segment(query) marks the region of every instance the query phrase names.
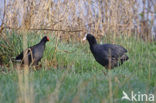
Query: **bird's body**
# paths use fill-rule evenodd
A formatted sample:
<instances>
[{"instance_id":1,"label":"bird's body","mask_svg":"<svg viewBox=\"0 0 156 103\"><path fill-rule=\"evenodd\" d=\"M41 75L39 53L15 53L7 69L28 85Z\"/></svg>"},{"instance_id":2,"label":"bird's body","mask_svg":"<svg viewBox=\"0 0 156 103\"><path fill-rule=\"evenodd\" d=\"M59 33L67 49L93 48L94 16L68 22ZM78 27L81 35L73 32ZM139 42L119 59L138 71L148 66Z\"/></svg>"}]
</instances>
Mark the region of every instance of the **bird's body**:
<instances>
[{"instance_id":1,"label":"bird's body","mask_svg":"<svg viewBox=\"0 0 156 103\"><path fill-rule=\"evenodd\" d=\"M108 68L112 69L112 68L120 65L123 64L124 61L128 60L128 56L125 53L128 51L125 48L119 45L113 44L97 44L95 37L90 34L88 34L87 37L87 39L90 45L90 49L92 53L95 58L95 59L98 63L102 65L108 69Z\"/></svg>"},{"instance_id":2,"label":"bird's body","mask_svg":"<svg viewBox=\"0 0 156 103\"><path fill-rule=\"evenodd\" d=\"M124 60L128 59L128 57L125 53L127 52L127 50L121 46L113 44L108 44L98 45L99 44L95 45L92 47L90 47L91 51L92 52L94 57L95 57L96 61L107 68L109 68L109 61L110 63L110 68L115 67L123 63Z\"/></svg>"},{"instance_id":3,"label":"bird's body","mask_svg":"<svg viewBox=\"0 0 156 103\"><path fill-rule=\"evenodd\" d=\"M38 65L38 63L41 59L43 56L44 51L45 49L45 45L48 40L49 42L49 38L45 36L46 37L42 37L44 38L37 44L33 46L28 48L29 49L24 50L24 53L23 51L16 57L16 61L22 61L22 64L31 65L29 64Z\"/></svg>"}]
</instances>

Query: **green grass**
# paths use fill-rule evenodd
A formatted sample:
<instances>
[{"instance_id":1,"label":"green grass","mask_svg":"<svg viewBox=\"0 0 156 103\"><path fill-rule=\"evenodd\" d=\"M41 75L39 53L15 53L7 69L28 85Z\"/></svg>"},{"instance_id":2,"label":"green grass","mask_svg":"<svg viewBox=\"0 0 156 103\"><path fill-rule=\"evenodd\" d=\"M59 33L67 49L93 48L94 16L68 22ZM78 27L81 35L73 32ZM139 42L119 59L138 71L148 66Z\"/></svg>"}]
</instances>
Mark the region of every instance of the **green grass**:
<instances>
[{"instance_id":1,"label":"green grass","mask_svg":"<svg viewBox=\"0 0 156 103\"><path fill-rule=\"evenodd\" d=\"M121 66L109 71L107 75L104 75L103 70L106 71L101 65L96 62L89 49L89 46L87 42L83 43L68 43L61 41L58 42L58 46L57 51L55 55L57 59L54 59L54 53L56 41L56 37L52 34L48 34L51 41L46 44L46 49L44 53L44 56L40 64L42 64L42 68L37 71L31 70L27 76L28 78L29 89L33 87L33 96L31 101L37 103L49 103L54 100L59 103L73 103L77 102L82 103L102 103L100 102L109 103L112 99L114 103L132 103L126 100L121 100L122 95L122 91L124 91L130 95L130 92L133 91L136 93L140 92L149 94L150 93L156 93L156 56L156 45L154 42L150 43L145 42L139 39L123 37L116 38L114 42L123 46L128 49L128 55L130 59ZM15 69L16 67L11 61L11 57L14 57L19 54L22 50L22 35L21 35L14 32L10 35L8 32L3 38L0 38L0 57L1 61L4 65L0 69L1 69L0 76L0 103L15 103L21 97L20 93L19 82L18 77L19 75ZM27 37L28 39L28 46L31 46L39 42L43 35L32 35L30 32ZM103 42L109 41L108 38L103 38L102 41ZM109 87L111 82L112 86L112 92ZM29 98L30 92L28 91L27 97ZM24 71L20 71L21 74L24 75ZM110 97L110 93L112 93L112 97ZM23 82L24 86L27 83ZM69 52L63 52L67 50Z\"/></svg>"}]
</instances>

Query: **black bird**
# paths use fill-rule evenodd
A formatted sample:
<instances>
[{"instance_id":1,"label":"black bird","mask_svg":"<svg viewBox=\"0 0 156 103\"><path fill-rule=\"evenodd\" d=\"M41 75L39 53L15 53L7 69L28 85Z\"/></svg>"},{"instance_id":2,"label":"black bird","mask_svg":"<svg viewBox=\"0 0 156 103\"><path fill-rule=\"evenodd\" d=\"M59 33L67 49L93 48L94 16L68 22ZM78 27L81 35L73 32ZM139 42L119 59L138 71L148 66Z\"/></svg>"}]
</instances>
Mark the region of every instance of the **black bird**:
<instances>
[{"instance_id":1,"label":"black bird","mask_svg":"<svg viewBox=\"0 0 156 103\"><path fill-rule=\"evenodd\" d=\"M125 53L128 51L125 48L119 45L113 44L97 44L97 42L94 36L90 34L86 34L86 35L83 40L86 40L87 39L89 43L90 47L90 49L97 62L103 66L107 69L111 69L122 64L123 64L123 62L129 59L127 55Z\"/></svg>"},{"instance_id":2,"label":"black bird","mask_svg":"<svg viewBox=\"0 0 156 103\"><path fill-rule=\"evenodd\" d=\"M46 36L44 36L41 41L37 44L33 46L28 48L26 50L25 49L23 53L23 51L16 57L15 61L20 61L23 63L21 64L31 65L29 64L34 65L38 65L38 63L41 59L43 57L43 53L45 49L45 45L48 40L49 42L49 38Z\"/></svg>"}]
</instances>

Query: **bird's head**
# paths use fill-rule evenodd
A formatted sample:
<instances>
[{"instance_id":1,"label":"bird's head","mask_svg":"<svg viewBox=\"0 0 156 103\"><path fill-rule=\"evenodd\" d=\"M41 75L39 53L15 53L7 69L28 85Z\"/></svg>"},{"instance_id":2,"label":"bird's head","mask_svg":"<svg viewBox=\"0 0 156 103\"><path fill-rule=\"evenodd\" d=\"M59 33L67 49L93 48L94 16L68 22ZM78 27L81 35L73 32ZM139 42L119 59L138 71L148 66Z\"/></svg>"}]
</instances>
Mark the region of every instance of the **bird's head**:
<instances>
[{"instance_id":1,"label":"bird's head","mask_svg":"<svg viewBox=\"0 0 156 103\"><path fill-rule=\"evenodd\" d=\"M44 36L41 41L41 42L45 42L49 41L49 37L45 36Z\"/></svg>"},{"instance_id":2,"label":"bird's head","mask_svg":"<svg viewBox=\"0 0 156 103\"><path fill-rule=\"evenodd\" d=\"M83 41L87 39L90 44L90 45L97 44L95 37L91 34L86 34L84 38L83 37Z\"/></svg>"}]
</instances>

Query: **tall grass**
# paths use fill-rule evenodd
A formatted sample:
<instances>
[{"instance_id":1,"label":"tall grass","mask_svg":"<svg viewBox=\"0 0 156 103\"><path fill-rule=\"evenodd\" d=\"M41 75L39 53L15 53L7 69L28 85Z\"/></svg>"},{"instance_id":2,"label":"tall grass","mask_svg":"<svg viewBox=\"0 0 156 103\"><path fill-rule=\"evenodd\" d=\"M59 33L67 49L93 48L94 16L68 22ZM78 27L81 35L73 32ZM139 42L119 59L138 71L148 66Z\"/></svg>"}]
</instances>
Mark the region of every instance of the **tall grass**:
<instances>
[{"instance_id":1,"label":"tall grass","mask_svg":"<svg viewBox=\"0 0 156 103\"><path fill-rule=\"evenodd\" d=\"M4 71L0 73L0 102L6 102L10 103L15 102L23 102L27 103L34 102L38 103L39 102L55 102L66 103L77 102L84 103L89 102L93 103L98 102L96 103L102 102L106 103L110 102L121 103L128 103L128 101L121 101L122 93L123 90L129 93L133 91L136 93L140 92L143 93L154 93L156 84L155 80L156 76L155 75L156 71L155 59L156 55L155 50L156 46L153 42L151 43L144 42L143 40L134 38L134 37L129 38L122 36L116 38L114 42L123 46L128 49L128 55L130 59L121 66L109 71L107 75L103 74L104 67L97 63L94 58L89 49L89 46L87 42L81 43L69 43L65 41L58 42L51 34L47 34L50 38L51 41L46 44L46 47L42 61L39 63L42 65L38 71L34 71L32 67L20 71L16 70L18 67L10 65L9 67L5 66L1 67L1 69L10 69L10 71ZM27 34L28 46L38 43L44 34L38 35ZM21 40L23 36L18 34L15 33L7 35L6 39L1 39L1 42L6 43L4 42L13 36L15 37L10 40L13 41L18 39ZM21 43L19 49L14 49L14 52L9 51L12 49L7 49L6 54L12 53L16 53L11 55L15 56L20 53L22 49L22 45ZM111 39L105 38L98 41L104 43L107 41L111 43ZM16 47L18 43L14 43L12 47ZM57 42L57 49L55 53L55 46ZM6 55L6 58L9 58L9 55ZM6 48L1 46L1 49Z\"/></svg>"}]
</instances>

